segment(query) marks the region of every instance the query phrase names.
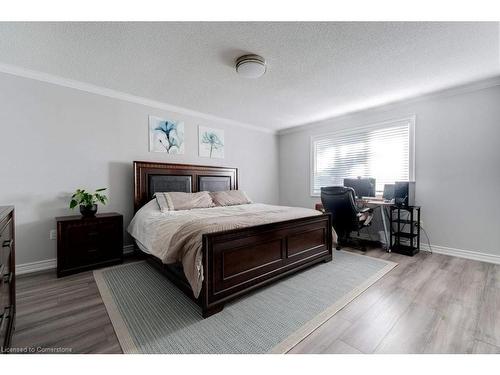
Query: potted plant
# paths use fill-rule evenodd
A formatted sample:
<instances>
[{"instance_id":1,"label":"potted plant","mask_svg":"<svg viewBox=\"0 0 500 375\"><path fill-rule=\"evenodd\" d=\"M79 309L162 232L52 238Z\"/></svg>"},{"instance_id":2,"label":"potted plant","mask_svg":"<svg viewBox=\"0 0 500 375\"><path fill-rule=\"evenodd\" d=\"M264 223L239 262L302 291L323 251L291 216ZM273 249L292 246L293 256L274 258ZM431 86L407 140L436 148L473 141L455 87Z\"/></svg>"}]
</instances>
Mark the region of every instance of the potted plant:
<instances>
[{"instance_id":1,"label":"potted plant","mask_svg":"<svg viewBox=\"0 0 500 375\"><path fill-rule=\"evenodd\" d=\"M87 192L83 189L77 189L75 193L72 195L70 203L70 208L73 209L78 205L80 206L80 212L84 217L95 216L97 209L97 203L106 204L107 196L100 193L107 188L101 188L92 193Z\"/></svg>"}]
</instances>

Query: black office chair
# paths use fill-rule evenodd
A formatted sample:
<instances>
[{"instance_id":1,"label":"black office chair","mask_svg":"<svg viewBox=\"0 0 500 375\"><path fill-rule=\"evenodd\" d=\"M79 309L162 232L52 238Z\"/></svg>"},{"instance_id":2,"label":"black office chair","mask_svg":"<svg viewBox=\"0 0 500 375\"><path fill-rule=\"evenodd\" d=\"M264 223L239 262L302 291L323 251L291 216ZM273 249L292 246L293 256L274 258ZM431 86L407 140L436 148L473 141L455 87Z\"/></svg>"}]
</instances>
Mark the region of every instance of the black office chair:
<instances>
[{"instance_id":1,"label":"black office chair","mask_svg":"<svg viewBox=\"0 0 500 375\"><path fill-rule=\"evenodd\" d=\"M337 247L337 251L349 240L351 231L359 231L364 228L368 227L371 223L373 216L373 209L369 208L365 208L361 209L357 207L355 199L355 192L353 188L341 186L321 187L321 200L325 211L332 214L332 224L338 236Z\"/></svg>"}]
</instances>

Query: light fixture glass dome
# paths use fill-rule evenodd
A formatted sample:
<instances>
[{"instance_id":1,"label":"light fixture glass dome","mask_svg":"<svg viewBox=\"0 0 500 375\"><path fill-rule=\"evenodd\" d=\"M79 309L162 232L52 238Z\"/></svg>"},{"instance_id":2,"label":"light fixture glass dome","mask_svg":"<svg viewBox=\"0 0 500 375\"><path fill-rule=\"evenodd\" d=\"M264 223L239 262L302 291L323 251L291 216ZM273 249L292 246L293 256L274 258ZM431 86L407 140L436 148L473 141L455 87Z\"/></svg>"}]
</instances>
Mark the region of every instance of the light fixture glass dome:
<instances>
[{"instance_id":1,"label":"light fixture glass dome","mask_svg":"<svg viewBox=\"0 0 500 375\"><path fill-rule=\"evenodd\" d=\"M246 55L239 57L236 61L236 69L237 73L246 78L258 78L262 76L266 71L266 64L265 60L261 56L255 55Z\"/></svg>"}]
</instances>

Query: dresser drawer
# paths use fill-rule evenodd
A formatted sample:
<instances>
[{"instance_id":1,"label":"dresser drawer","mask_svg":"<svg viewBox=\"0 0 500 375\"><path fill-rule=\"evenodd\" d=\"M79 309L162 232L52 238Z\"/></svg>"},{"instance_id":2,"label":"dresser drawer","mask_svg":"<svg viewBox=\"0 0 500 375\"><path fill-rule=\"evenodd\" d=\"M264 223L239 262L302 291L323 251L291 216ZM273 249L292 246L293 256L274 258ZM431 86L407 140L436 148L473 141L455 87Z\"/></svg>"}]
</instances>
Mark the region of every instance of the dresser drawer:
<instances>
[{"instance_id":1,"label":"dresser drawer","mask_svg":"<svg viewBox=\"0 0 500 375\"><path fill-rule=\"evenodd\" d=\"M13 241L11 238L10 240L6 240L2 241L0 248L0 277L2 277L7 274L11 271L11 257Z\"/></svg>"},{"instance_id":2,"label":"dresser drawer","mask_svg":"<svg viewBox=\"0 0 500 375\"><path fill-rule=\"evenodd\" d=\"M9 278L10 274L8 274L4 276L0 282L0 313L6 307L10 306L12 303L10 288Z\"/></svg>"},{"instance_id":3,"label":"dresser drawer","mask_svg":"<svg viewBox=\"0 0 500 375\"><path fill-rule=\"evenodd\" d=\"M10 345L12 336L14 329L16 305L15 296L15 242L14 235L15 231L14 224L15 219L14 207L10 206L1 206L0 209L0 353L8 352Z\"/></svg>"},{"instance_id":4,"label":"dresser drawer","mask_svg":"<svg viewBox=\"0 0 500 375\"><path fill-rule=\"evenodd\" d=\"M7 242L13 240L13 234L12 232L13 222L11 217L9 217L0 222L0 246L4 246Z\"/></svg>"},{"instance_id":5,"label":"dresser drawer","mask_svg":"<svg viewBox=\"0 0 500 375\"><path fill-rule=\"evenodd\" d=\"M11 286L13 274L11 274L11 255L13 246L13 242L11 225L12 221L10 219L7 226L2 228L0 239L0 314L2 313L3 309L12 303L11 296Z\"/></svg>"},{"instance_id":6,"label":"dresser drawer","mask_svg":"<svg viewBox=\"0 0 500 375\"><path fill-rule=\"evenodd\" d=\"M13 308L12 306L8 306L3 308L0 310L0 343L10 343L10 339L8 336L12 319L13 319Z\"/></svg>"},{"instance_id":7,"label":"dresser drawer","mask_svg":"<svg viewBox=\"0 0 500 375\"><path fill-rule=\"evenodd\" d=\"M10 233L11 231L12 217L10 216L6 216L5 218L0 221L0 236L2 236L6 235L7 231Z\"/></svg>"}]
</instances>

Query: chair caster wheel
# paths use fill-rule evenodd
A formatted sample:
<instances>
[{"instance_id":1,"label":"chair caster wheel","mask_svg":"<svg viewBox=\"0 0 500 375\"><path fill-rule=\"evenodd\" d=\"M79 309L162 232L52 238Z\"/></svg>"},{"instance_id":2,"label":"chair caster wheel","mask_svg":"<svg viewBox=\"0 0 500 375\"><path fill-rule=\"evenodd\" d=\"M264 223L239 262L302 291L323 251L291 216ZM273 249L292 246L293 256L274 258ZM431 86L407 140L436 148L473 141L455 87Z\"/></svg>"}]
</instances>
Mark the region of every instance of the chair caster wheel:
<instances>
[{"instance_id":1,"label":"chair caster wheel","mask_svg":"<svg viewBox=\"0 0 500 375\"><path fill-rule=\"evenodd\" d=\"M342 247L338 246L337 245L336 250L341 250L341 248Z\"/></svg>"}]
</instances>

